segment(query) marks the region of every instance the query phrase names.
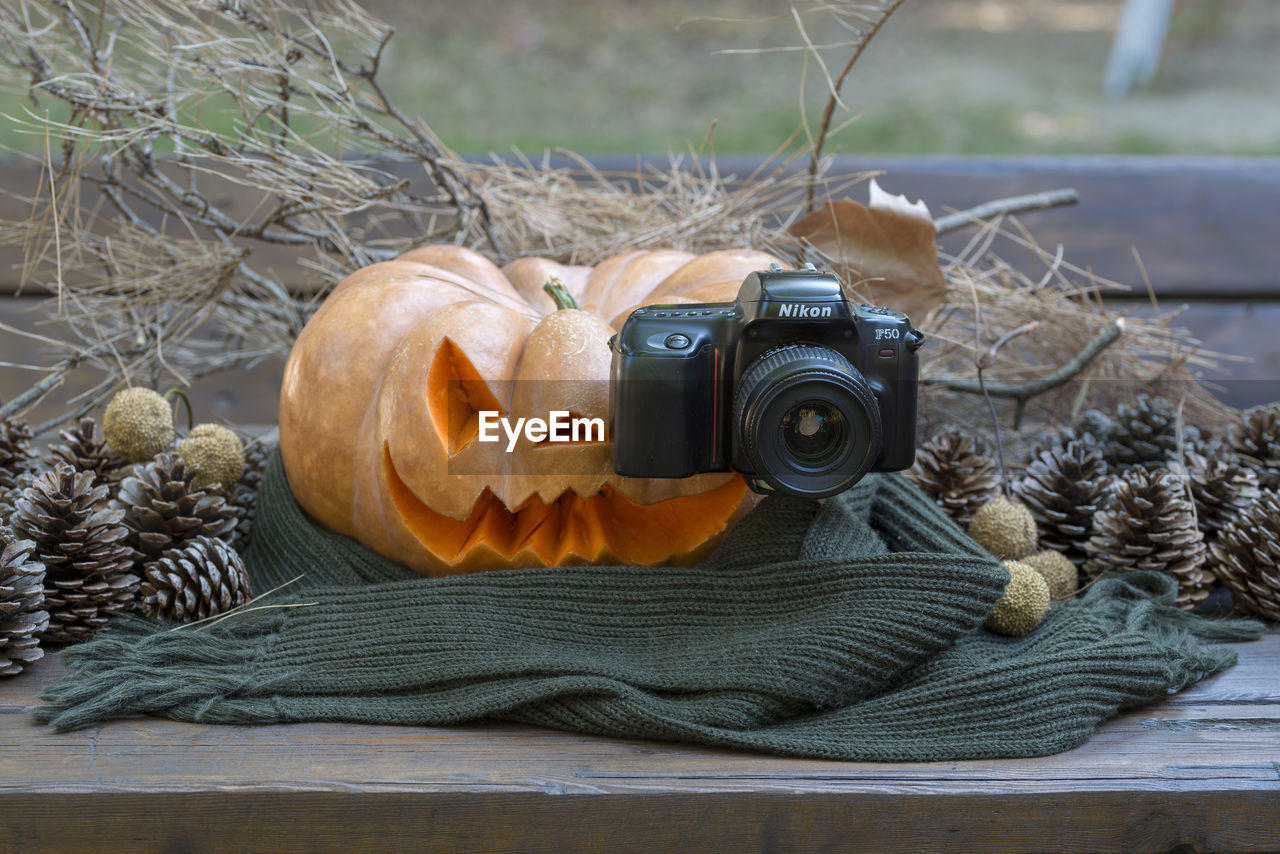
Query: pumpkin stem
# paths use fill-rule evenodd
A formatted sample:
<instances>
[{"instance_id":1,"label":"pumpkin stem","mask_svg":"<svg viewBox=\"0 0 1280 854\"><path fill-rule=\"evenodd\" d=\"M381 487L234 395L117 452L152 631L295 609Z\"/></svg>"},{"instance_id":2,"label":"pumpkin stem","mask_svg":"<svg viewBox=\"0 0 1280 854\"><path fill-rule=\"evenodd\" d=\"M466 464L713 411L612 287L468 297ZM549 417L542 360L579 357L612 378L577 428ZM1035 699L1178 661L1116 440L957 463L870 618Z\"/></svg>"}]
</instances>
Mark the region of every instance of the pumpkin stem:
<instances>
[{"instance_id":1,"label":"pumpkin stem","mask_svg":"<svg viewBox=\"0 0 1280 854\"><path fill-rule=\"evenodd\" d=\"M543 286L544 291L550 296L556 306L557 310L575 310L581 308L576 300L559 278L552 276Z\"/></svg>"},{"instance_id":2,"label":"pumpkin stem","mask_svg":"<svg viewBox=\"0 0 1280 854\"><path fill-rule=\"evenodd\" d=\"M192 406L190 400L180 388L176 387L171 387L161 395L165 401L170 401L175 397L179 399L185 408L187 419L187 429L189 433L192 428L194 419Z\"/></svg>"}]
</instances>

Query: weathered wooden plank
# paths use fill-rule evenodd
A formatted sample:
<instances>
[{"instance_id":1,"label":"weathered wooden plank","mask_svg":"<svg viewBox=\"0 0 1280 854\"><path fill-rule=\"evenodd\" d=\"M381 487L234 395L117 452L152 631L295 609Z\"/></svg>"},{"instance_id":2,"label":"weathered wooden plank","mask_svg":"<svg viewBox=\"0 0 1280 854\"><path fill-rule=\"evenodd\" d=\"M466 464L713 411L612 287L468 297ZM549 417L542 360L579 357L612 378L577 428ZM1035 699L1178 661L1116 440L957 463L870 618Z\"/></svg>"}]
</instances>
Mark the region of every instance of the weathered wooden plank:
<instances>
[{"instance_id":1,"label":"weathered wooden plank","mask_svg":"<svg viewBox=\"0 0 1280 854\"><path fill-rule=\"evenodd\" d=\"M835 158L832 174L838 176L879 169L888 174L881 180L888 191L926 199L935 213L966 208L989 200L1066 186L1076 186L1082 200L1080 206L1022 215L1023 221L1044 247L1065 246L1066 259L1103 277L1141 284L1133 249L1140 253L1155 290L1162 295L1216 295L1219 299L1274 296L1280 280L1280 250L1272 236L1280 191L1280 158L1129 157L856 157ZM314 275L298 264L299 249L255 243L250 262L291 287L306 288L314 284ZM26 160L0 159L0 184L21 194L37 187L39 166ZM249 188L227 187L216 201L233 217L261 209L261 194ZM11 291L19 280L23 262L21 246L0 247L0 291ZM760 158L722 158L717 165L723 175L748 176L760 166ZM605 157L594 160L602 170L622 174L635 172L637 158ZM24 218L30 207L15 199L0 196L0 218ZM391 172L420 180L421 167L393 163L385 166ZM963 246L969 235L960 233L943 238L943 249L954 252ZM1009 252L1011 263L1024 264L1024 251Z\"/></svg>"},{"instance_id":2,"label":"weathered wooden plank","mask_svg":"<svg viewBox=\"0 0 1280 854\"><path fill-rule=\"evenodd\" d=\"M1183 692L1176 700L1137 709L1104 724L1090 741L1073 751L1035 759L930 763L858 763L813 761L621 739L604 739L510 725L439 728L315 724L288 726L224 727L145 719L116 722L86 731L58 735L32 723L27 716L44 682L64 672L57 660L45 659L24 675L0 684L0 791L200 791L211 785L263 786L305 790L330 787L382 790L423 787L441 791L507 789L596 792L713 790L798 792L819 791L873 792L890 782L898 789L954 793L1159 788L1174 791L1186 789L1280 787L1280 630L1241 647L1240 665ZM371 750L379 758L375 768L367 764Z\"/></svg>"},{"instance_id":3,"label":"weathered wooden plank","mask_svg":"<svg viewBox=\"0 0 1280 854\"><path fill-rule=\"evenodd\" d=\"M1221 354L1220 371L1202 371L1202 379L1220 400L1240 408L1280 400L1280 338L1275 334L1280 325L1280 302L1238 302L1207 300L1182 301L1175 294L1159 301L1161 318L1170 318L1171 325L1184 328L1210 352ZM1109 305L1115 311L1150 320L1155 314L1148 298L1131 300L1112 300Z\"/></svg>"},{"instance_id":4,"label":"weathered wooden plank","mask_svg":"<svg viewBox=\"0 0 1280 854\"><path fill-rule=\"evenodd\" d=\"M1273 240L1280 187L1280 159L1168 157L943 157L856 157L836 160L836 170L882 169L888 174L880 181L888 191L926 199L933 210L967 208L987 200L1068 186L1077 188L1082 202L1076 207L1020 215L1020 219L1042 246L1052 249L1061 243L1066 259L1098 275L1142 287L1142 278L1132 252L1137 249L1155 290L1161 297L1206 295L1220 300L1275 296L1280 282L1280 246ZM957 252L969 235L957 234L942 239L944 249ZM1009 263L1025 264L1022 251L1007 253Z\"/></svg>"},{"instance_id":5,"label":"weathered wooden plank","mask_svg":"<svg viewBox=\"0 0 1280 854\"><path fill-rule=\"evenodd\" d=\"M1280 844L1276 796L1266 791L1210 797L1147 792L1119 798L1109 793L992 798L924 796L907 801L891 793L866 795L853 802L837 793L800 797L772 794L645 795L637 796L512 793L446 793L427 796L411 793L301 792L284 797L274 792L231 792L157 796L142 794L15 795L4 798L0 845L13 852L43 851L110 852L156 851L321 852L327 851L500 852L806 851L815 852L945 850L957 852L1024 851L1274 851Z\"/></svg>"},{"instance_id":6,"label":"weathered wooden plank","mask_svg":"<svg viewBox=\"0 0 1280 854\"><path fill-rule=\"evenodd\" d=\"M1083 747L1047 758L934 763L851 763L803 760L642 741L600 738L508 725L431 728L318 724L248 727L190 725L155 719L123 720L77 733L55 734L31 723L28 713L45 681L64 672L56 660L41 660L32 671L0 684L0 849L10 851L69 850L410 851L897 850L940 847L962 851L1275 850L1280 839L1280 629L1255 642L1240 645L1240 664L1165 701L1108 721Z\"/></svg>"},{"instance_id":7,"label":"weathered wooden plank","mask_svg":"<svg viewBox=\"0 0 1280 854\"><path fill-rule=\"evenodd\" d=\"M1194 301L1184 305L1172 299L1161 306L1164 313L1178 312L1175 323L1188 329L1208 349L1225 355L1221 371L1203 376L1220 399L1233 406L1244 407L1280 400L1280 338L1274 332L1280 325L1280 301L1242 303ZM188 392L199 418L242 424L274 424L278 416L278 398L284 360L272 359L249 369L212 375L196 382ZM46 402L31 412L30 421L38 423L66 409L64 404L99 381L100 375L87 367L73 374ZM0 331L0 363L48 364L53 358L26 339ZM34 330L40 318L32 309L41 301L30 297L0 297L0 323ZM40 378L39 373L0 366L0 400L11 399ZM1144 301L1116 302L1115 307L1143 317L1151 316L1150 304Z\"/></svg>"},{"instance_id":8,"label":"weathered wooden plank","mask_svg":"<svg viewBox=\"0 0 1280 854\"><path fill-rule=\"evenodd\" d=\"M740 792L860 794L893 791L906 797L926 793L1003 795L1058 792L1121 791L1211 792L1280 789L1280 730L1274 706L1251 718L1201 718L1199 728L1158 725L1173 718L1120 719L1100 729L1088 745L1056 756L1030 759L904 764L809 761L627 740L610 740L503 725L444 728L399 728L330 724L246 727L217 727L152 720L126 721L79 733L48 736L18 715L20 723L6 722L0 744L7 755L2 795L24 792L200 792L231 787L283 791L336 790L381 791L520 791L606 794Z\"/></svg>"},{"instance_id":9,"label":"weathered wooden plank","mask_svg":"<svg viewBox=\"0 0 1280 854\"><path fill-rule=\"evenodd\" d=\"M278 405L284 358L264 360L251 368L214 374L198 379L185 391L199 420L240 425L274 425L278 419ZM40 380L44 374L10 365L48 366L57 361L59 355L47 347L15 333L0 330L0 401L10 400ZM38 424L71 409L75 400L102 380L103 374L87 365L71 373L63 384L26 415L30 423ZM0 323L59 339L59 327L43 324L43 314L38 310L43 298L0 296Z\"/></svg>"}]
</instances>

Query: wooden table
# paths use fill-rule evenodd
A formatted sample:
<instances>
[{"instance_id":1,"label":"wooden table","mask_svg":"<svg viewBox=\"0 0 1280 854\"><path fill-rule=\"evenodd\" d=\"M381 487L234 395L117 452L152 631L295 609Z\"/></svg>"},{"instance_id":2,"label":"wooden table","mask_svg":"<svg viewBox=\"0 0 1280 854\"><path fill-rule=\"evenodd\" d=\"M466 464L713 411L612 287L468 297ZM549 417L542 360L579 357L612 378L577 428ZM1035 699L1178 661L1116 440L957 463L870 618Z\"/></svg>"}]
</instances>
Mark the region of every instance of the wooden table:
<instances>
[{"instance_id":1,"label":"wooden table","mask_svg":"<svg viewBox=\"0 0 1280 854\"><path fill-rule=\"evenodd\" d=\"M789 759L652 742L603 739L509 725L426 728L321 724L245 727L190 725L155 719L121 721L60 736L32 723L28 714L43 684L63 671L59 662L46 659L21 676L0 682L0 850L7 852L264 851L804 851L939 849L950 851L1280 850L1280 628L1259 641L1241 645L1239 665L1166 701L1111 720L1078 750L1040 759L904 764L853 763Z\"/></svg>"},{"instance_id":2,"label":"wooden table","mask_svg":"<svg viewBox=\"0 0 1280 854\"><path fill-rule=\"evenodd\" d=\"M42 685L62 671L48 660L15 679L0 679L0 852L248 851L796 851L855 850L1041 851L1226 850L1280 851L1280 629L1258 642L1241 646L1241 664L1163 703L1118 717L1077 750L1041 759L913 764L878 764L799 760L638 741L608 740L506 725L447 728L406 728L333 725L215 727L138 719L59 736L31 723L28 713ZM1255 358L1234 366L1225 399L1245 406L1280 396L1280 302L1274 202L1280 189L1280 160L1061 158L885 158L841 159L835 171L886 168L888 190L928 198L937 211L1069 184L1081 190L1082 206L1023 217L1044 246L1065 245L1070 259L1104 276L1136 281L1132 247L1140 248L1154 291L1165 303L1191 305L1180 318L1213 349ZM197 411L234 423L275 423L280 364L211 379L191 391ZM34 295L0 298L0 322L34 324ZM22 247L0 247L0 294L16 289ZM29 343L0 335L0 361L29 362ZM25 373L0 370L0 398L12 397L31 382ZM35 167L9 162L5 186L35 186ZM759 162L722 162L722 172L750 173ZM282 255L277 268L298 278L311 274ZM258 205L250 194L232 205Z\"/></svg>"}]
</instances>

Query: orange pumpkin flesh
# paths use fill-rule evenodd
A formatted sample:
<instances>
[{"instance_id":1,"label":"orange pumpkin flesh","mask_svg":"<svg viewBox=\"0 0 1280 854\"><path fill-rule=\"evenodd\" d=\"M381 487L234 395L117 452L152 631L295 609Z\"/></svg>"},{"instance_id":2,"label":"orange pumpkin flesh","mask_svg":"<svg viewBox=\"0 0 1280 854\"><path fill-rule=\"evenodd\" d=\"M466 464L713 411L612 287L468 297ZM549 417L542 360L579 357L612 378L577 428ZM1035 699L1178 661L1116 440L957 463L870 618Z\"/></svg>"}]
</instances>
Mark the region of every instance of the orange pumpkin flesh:
<instances>
[{"instance_id":1,"label":"orange pumpkin flesh","mask_svg":"<svg viewBox=\"0 0 1280 854\"><path fill-rule=\"evenodd\" d=\"M337 286L300 335L286 367L281 399L280 442L287 476L299 503L321 522L425 574L589 562L645 564L699 559L753 498L736 474L710 473L683 479L623 478L611 472L607 442L552 443L521 438L513 454L501 443L477 442L479 410L544 419L551 410L567 410L576 416L608 418L609 322L633 304L690 297L731 300L744 275L773 261L760 253L733 251L697 256L666 250L626 253L593 269L560 265L541 259L522 259L501 270L477 253L451 246L430 246L356 272ZM578 294L584 309L556 310L533 283L550 272Z\"/></svg>"},{"instance_id":2,"label":"orange pumpkin flesh","mask_svg":"<svg viewBox=\"0 0 1280 854\"><path fill-rule=\"evenodd\" d=\"M431 511L399 478L388 452L384 464L390 494L403 523L430 552L446 562L454 573L494 568L479 545L513 565L521 558L547 566L574 563L594 563L607 556L633 564L654 564L676 554L696 553L707 540L707 529L722 530L739 509L747 492L744 482L736 477L705 493L668 499L651 505L637 505L607 486L586 499L570 491L549 504L534 495L513 513L490 491L483 492L466 519L455 519Z\"/></svg>"}]
</instances>

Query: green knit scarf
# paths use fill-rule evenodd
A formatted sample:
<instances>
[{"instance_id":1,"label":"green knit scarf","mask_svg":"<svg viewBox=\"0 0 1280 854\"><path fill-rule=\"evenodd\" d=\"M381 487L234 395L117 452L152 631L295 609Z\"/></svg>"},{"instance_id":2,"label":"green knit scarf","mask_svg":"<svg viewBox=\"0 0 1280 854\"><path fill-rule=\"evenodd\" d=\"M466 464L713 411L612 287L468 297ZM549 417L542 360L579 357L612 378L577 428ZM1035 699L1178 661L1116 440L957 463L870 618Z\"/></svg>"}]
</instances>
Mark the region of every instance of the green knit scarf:
<instances>
[{"instance_id":1,"label":"green knit scarf","mask_svg":"<svg viewBox=\"0 0 1280 854\"><path fill-rule=\"evenodd\" d=\"M1146 572L1101 580L1077 600L1055 606L1042 626L1023 639L1002 638L981 629L1009 575L901 475L870 475L849 492L821 503L768 497L738 525L709 560L696 567L568 567L425 579L310 521L294 502L276 453L262 481L249 564L254 590L265 591L301 575L302 579L262 601L212 625L175 628L132 617L62 655L72 672L47 688L36 717L62 731L137 713L212 723L317 721L438 725L491 718L616 737L665 739L843 760L932 760L1043 755L1082 744L1098 723L1128 706L1161 698L1235 662L1234 649L1201 646L1201 641L1254 639L1263 628L1250 620L1205 620L1175 608L1173 579Z\"/></svg>"}]
</instances>

